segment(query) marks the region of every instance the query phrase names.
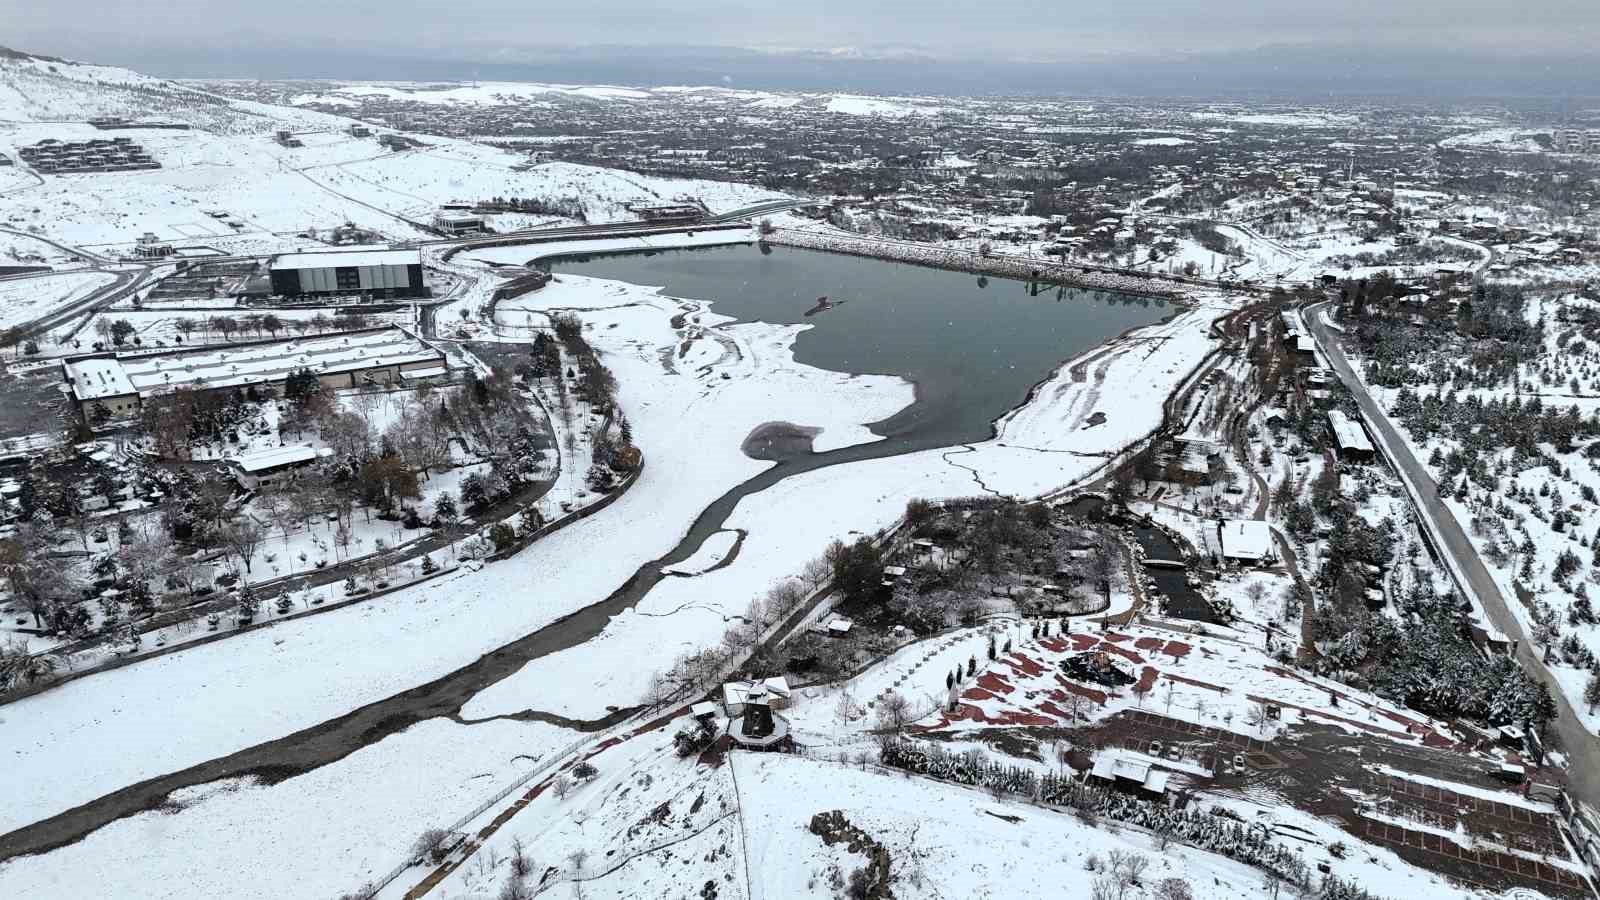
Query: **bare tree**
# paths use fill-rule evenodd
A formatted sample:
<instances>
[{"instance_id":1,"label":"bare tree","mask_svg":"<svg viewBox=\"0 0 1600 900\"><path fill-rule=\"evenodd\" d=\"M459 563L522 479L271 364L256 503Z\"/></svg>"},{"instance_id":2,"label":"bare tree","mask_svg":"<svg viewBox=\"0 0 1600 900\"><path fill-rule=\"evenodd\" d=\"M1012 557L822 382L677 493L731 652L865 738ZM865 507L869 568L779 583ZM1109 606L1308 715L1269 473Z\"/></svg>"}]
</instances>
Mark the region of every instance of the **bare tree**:
<instances>
[{"instance_id":1,"label":"bare tree","mask_svg":"<svg viewBox=\"0 0 1600 900\"><path fill-rule=\"evenodd\" d=\"M536 895L534 889L527 884L526 876L519 876L513 873L503 885L495 900L531 900Z\"/></svg>"},{"instance_id":2,"label":"bare tree","mask_svg":"<svg viewBox=\"0 0 1600 900\"><path fill-rule=\"evenodd\" d=\"M265 535L265 530L246 513L221 531L221 538L224 544L241 562L247 575L251 573L254 556Z\"/></svg>"},{"instance_id":3,"label":"bare tree","mask_svg":"<svg viewBox=\"0 0 1600 900\"><path fill-rule=\"evenodd\" d=\"M401 413L384 433L385 437L396 450L404 461L426 479L431 469L448 461L450 455L446 436L434 427L433 418L421 403L411 403L404 406Z\"/></svg>"},{"instance_id":4,"label":"bare tree","mask_svg":"<svg viewBox=\"0 0 1600 900\"><path fill-rule=\"evenodd\" d=\"M342 458L362 459L368 455L371 445L371 429L366 419L350 413L330 413L322 418L320 429L322 440Z\"/></svg>"},{"instance_id":5,"label":"bare tree","mask_svg":"<svg viewBox=\"0 0 1600 900\"><path fill-rule=\"evenodd\" d=\"M271 489L265 491L258 496L256 504L265 514L267 521L278 528L286 550L289 543L289 537L296 523L296 505L291 491Z\"/></svg>"},{"instance_id":6,"label":"bare tree","mask_svg":"<svg viewBox=\"0 0 1600 900\"><path fill-rule=\"evenodd\" d=\"M34 618L36 627L44 628L44 617L54 606L53 597L59 594L70 594L76 590L76 578L60 559L52 554L53 546L46 531L35 523L22 523L10 538L0 541L0 572L13 596L21 600Z\"/></svg>"},{"instance_id":7,"label":"bare tree","mask_svg":"<svg viewBox=\"0 0 1600 900\"><path fill-rule=\"evenodd\" d=\"M900 733L911 718L911 710L909 700L897 692L891 691L877 699L875 707L877 720L880 728Z\"/></svg>"},{"instance_id":8,"label":"bare tree","mask_svg":"<svg viewBox=\"0 0 1600 900\"><path fill-rule=\"evenodd\" d=\"M526 878L531 872L532 863L527 853L525 845L521 837L517 836L513 840L511 847L510 864L511 870L514 876Z\"/></svg>"},{"instance_id":9,"label":"bare tree","mask_svg":"<svg viewBox=\"0 0 1600 900\"><path fill-rule=\"evenodd\" d=\"M1112 872L1118 875L1131 885L1138 885L1142 873L1149 867L1149 858L1141 854L1112 850L1109 855L1110 863Z\"/></svg>"},{"instance_id":10,"label":"bare tree","mask_svg":"<svg viewBox=\"0 0 1600 900\"><path fill-rule=\"evenodd\" d=\"M832 567L826 559L820 557L805 563L800 579L813 591L817 590L829 581L832 577Z\"/></svg>"},{"instance_id":11,"label":"bare tree","mask_svg":"<svg viewBox=\"0 0 1600 900\"><path fill-rule=\"evenodd\" d=\"M168 574L177 566L177 556L172 539L164 530L153 529L136 533L120 545L117 552L118 561L131 578L138 581L152 581Z\"/></svg>"},{"instance_id":12,"label":"bare tree","mask_svg":"<svg viewBox=\"0 0 1600 900\"><path fill-rule=\"evenodd\" d=\"M157 394L145 399L140 406L140 420L143 431L152 441L155 452L163 458L185 460L190 457L189 443L197 409L196 396L187 388L179 388L168 392Z\"/></svg>"},{"instance_id":13,"label":"bare tree","mask_svg":"<svg viewBox=\"0 0 1600 900\"><path fill-rule=\"evenodd\" d=\"M1247 710L1246 717L1247 723L1258 727L1263 735L1267 724L1270 720L1270 716L1267 701L1259 700L1252 703Z\"/></svg>"},{"instance_id":14,"label":"bare tree","mask_svg":"<svg viewBox=\"0 0 1600 900\"><path fill-rule=\"evenodd\" d=\"M437 865L443 862L442 846L448 836L448 832L441 828L434 827L424 830L413 843L411 851L413 861L426 862Z\"/></svg>"}]
</instances>

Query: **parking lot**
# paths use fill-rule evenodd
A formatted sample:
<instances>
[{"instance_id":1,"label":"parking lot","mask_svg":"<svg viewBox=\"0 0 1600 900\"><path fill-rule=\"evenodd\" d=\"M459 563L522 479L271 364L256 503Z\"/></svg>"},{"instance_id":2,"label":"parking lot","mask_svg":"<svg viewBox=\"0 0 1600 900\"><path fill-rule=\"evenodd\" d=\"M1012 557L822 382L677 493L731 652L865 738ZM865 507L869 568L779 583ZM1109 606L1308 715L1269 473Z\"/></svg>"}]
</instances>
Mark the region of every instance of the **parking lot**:
<instances>
[{"instance_id":1,"label":"parking lot","mask_svg":"<svg viewBox=\"0 0 1600 900\"><path fill-rule=\"evenodd\" d=\"M1326 726L1302 725L1270 744L1243 734L1172 719L1149 711L1129 710L1080 733L1094 744L1160 757L1185 774L1186 792L1211 793L1259 801L1263 792L1297 808L1335 822L1351 834L1387 847L1407 861L1464 883L1496 891L1525 886L1552 896L1587 897L1589 890L1563 837L1554 810L1508 793L1503 801L1428 784L1428 778L1504 792L1507 785L1495 779L1495 768L1488 761L1453 750L1354 736ZM1399 777L1377 768L1413 776Z\"/></svg>"}]
</instances>

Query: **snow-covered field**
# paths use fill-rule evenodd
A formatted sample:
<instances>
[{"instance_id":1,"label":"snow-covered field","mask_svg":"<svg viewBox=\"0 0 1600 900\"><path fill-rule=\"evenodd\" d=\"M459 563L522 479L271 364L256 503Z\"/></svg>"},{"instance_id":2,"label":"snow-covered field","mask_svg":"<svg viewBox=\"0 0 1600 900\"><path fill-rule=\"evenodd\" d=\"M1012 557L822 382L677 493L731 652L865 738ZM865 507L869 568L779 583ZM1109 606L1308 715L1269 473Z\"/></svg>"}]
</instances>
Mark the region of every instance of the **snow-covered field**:
<instances>
[{"instance_id":1,"label":"snow-covered field","mask_svg":"<svg viewBox=\"0 0 1600 900\"><path fill-rule=\"evenodd\" d=\"M769 465L742 457L738 445L754 426L776 419L848 433L909 403L910 387L897 379L823 372L794 364L788 349L799 326L733 325L698 305L619 283L564 276L550 286L501 309L513 321L552 310L581 309L593 341L618 377L622 404L648 457L643 476L620 501L505 562L362 604L82 680L13 705L7 710L18 752L9 767L24 789L6 795L0 828L16 827L147 777L175 770L302 728L448 672L576 607L598 601L645 561L671 546L697 512L725 489ZM912 497L964 495L975 492L974 469L1009 491L1039 493L1093 471L1118 441L1143 432L1159 420L1161 400L1207 347L1206 328L1226 307L1202 307L1163 326L1161 343L1131 338L1103 360L1104 382L1140 385L1137 397L1119 396L1109 424L1081 435L1092 455L1039 452L1073 444L1055 430L1075 405L1086 411L1102 378L1076 383L1066 368L1004 427L1005 440L987 442L949 461L938 451L814 471L743 500L726 525L750 532L734 564L697 578L670 578L593 641L539 661L480 696L464 712L475 717L532 708L584 717L604 713L601 704L639 697L652 669L721 632L725 617L779 578L794 573L830 539L893 522ZM112 715L157 721L187 710L200 717L194 728L133 731L114 744L80 740ZM467 803L460 797L416 809L419 816L445 817ZM39 863L34 857L0 867L0 878L15 875ZM233 820L247 830L272 824L237 811ZM125 822L105 831L132 840L138 829ZM672 364L679 355L697 359L693 370ZM356 646L383 646L384 654L351 652ZM297 791L298 778L265 791ZM77 773L68 781L51 776L65 767ZM327 767L334 779L348 761ZM669 320L686 312L680 329Z\"/></svg>"},{"instance_id":2,"label":"snow-covered field","mask_svg":"<svg viewBox=\"0 0 1600 900\"><path fill-rule=\"evenodd\" d=\"M117 276L106 272L66 272L0 280L0 329L10 328L35 319L82 299L97 289L114 282Z\"/></svg>"},{"instance_id":3,"label":"snow-covered field","mask_svg":"<svg viewBox=\"0 0 1600 900\"><path fill-rule=\"evenodd\" d=\"M35 229L67 244L120 254L146 231L180 245L211 247L227 252L266 253L318 245L305 233L327 231L348 222L397 241L430 236L412 223L428 221L440 203L505 196L577 201L591 222L637 219L626 207L694 198L717 213L781 194L734 183L669 179L560 163L514 171L521 157L486 145L429 136L420 148L397 153L343 131L351 120L310 110L230 100L119 69L42 63L36 60L0 60L0 151L15 157L15 149L47 139L80 141L106 134L82 122L92 115L148 116L190 122L192 130L133 128L116 132L144 146L163 168L128 173L33 176L17 165L0 188L0 226ZM445 91L413 91L419 95L492 97L496 85ZM628 89L574 88L581 96L620 99L638 92ZM272 136L277 128L293 131L304 147L282 147ZM205 213L206 209L227 211L239 230ZM522 86L523 93L562 92L561 86ZM120 105L109 98L126 94Z\"/></svg>"},{"instance_id":4,"label":"snow-covered field","mask_svg":"<svg viewBox=\"0 0 1600 900\"><path fill-rule=\"evenodd\" d=\"M617 306L591 314L600 322L613 315L639 329L630 334L596 325L593 339L618 377L622 402L647 457L646 470L631 490L603 513L581 521L482 573L461 573L377 600L77 681L7 708L16 748L26 747L12 767L26 789L7 793L0 811L0 829L9 829L137 781L277 737L441 675L571 610L599 601L647 560L669 549L700 509L726 489L770 465L744 457L738 448L746 433L772 416L832 428L884 418L911 401L909 386L889 377L842 375L795 365L788 352L794 329L747 324L732 330L740 347L710 375L664 371L657 351L683 340L668 323L680 306L630 286L567 277L536 295L547 308ZM112 715L163 717L181 709L210 711L191 729L137 733L118 748L75 738ZM610 646L587 646L587 669L598 674L612 667ZM61 785L47 773L73 759L82 776ZM686 626L690 634L714 621L720 632L720 614ZM676 651L658 628L656 653ZM385 653L350 653L354 646L385 647ZM535 692L516 708L544 705ZM748 597L735 595L718 600L741 605ZM263 704L262 685L273 686Z\"/></svg>"}]
</instances>

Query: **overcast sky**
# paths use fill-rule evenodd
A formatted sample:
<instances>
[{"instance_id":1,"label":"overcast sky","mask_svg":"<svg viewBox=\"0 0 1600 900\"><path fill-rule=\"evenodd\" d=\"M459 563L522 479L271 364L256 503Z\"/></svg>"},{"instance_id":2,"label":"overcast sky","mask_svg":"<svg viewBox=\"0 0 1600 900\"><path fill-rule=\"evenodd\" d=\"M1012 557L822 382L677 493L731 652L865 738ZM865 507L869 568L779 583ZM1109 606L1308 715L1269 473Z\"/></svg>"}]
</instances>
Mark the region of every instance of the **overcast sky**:
<instances>
[{"instance_id":1,"label":"overcast sky","mask_svg":"<svg viewBox=\"0 0 1600 900\"><path fill-rule=\"evenodd\" d=\"M538 46L679 44L795 49L914 48L941 55L1002 55L1069 59L1086 54L1234 50L1279 43L1404 44L1483 50L1591 50L1600 40L1600 0L1140 0L1130 3L1076 0L805 0L775 4L729 0L462 0L428 3L376 0L0 0L0 43L18 48L115 62L121 56L168 46L195 50L197 40L221 50L237 47L337 47L394 52L421 58L513 59Z\"/></svg>"}]
</instances>

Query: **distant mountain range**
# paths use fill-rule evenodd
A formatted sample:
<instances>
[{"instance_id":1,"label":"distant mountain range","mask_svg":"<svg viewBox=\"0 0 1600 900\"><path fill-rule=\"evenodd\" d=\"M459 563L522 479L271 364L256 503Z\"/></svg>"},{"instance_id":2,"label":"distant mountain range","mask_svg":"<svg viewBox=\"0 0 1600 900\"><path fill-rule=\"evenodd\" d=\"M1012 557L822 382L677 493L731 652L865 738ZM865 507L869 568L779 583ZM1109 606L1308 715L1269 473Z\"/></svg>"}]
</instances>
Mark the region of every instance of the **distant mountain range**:
<instances>
[{"instance_id":1,"label":"distant mountain range","mask_svg":"<svg viewBox=\"0 0 1600 900\"><path fill-rule=\"evenodd\" d=\"M945 59L906 50L878 53L853 49L822 51L656 46L540 48L500 53L495 60L433 57L400 52L365 51L348 47L207 46L199 43L184 47L129 46L96 61L138 69L161 77L380 80L484 80L633 85L718 85L767 90L837 90L887 94L1136 96L1141 97L1228 97L1301 100L1359 97L1456 100L1471 98L1600 98L1600 54L1519 55L1473 50L1409 49L1386 46L1282 45L1241 52L1153 56L1106 56L1086 48L1083 56L1053 61L978 58Z\"/></svg>"}]
</instances>

